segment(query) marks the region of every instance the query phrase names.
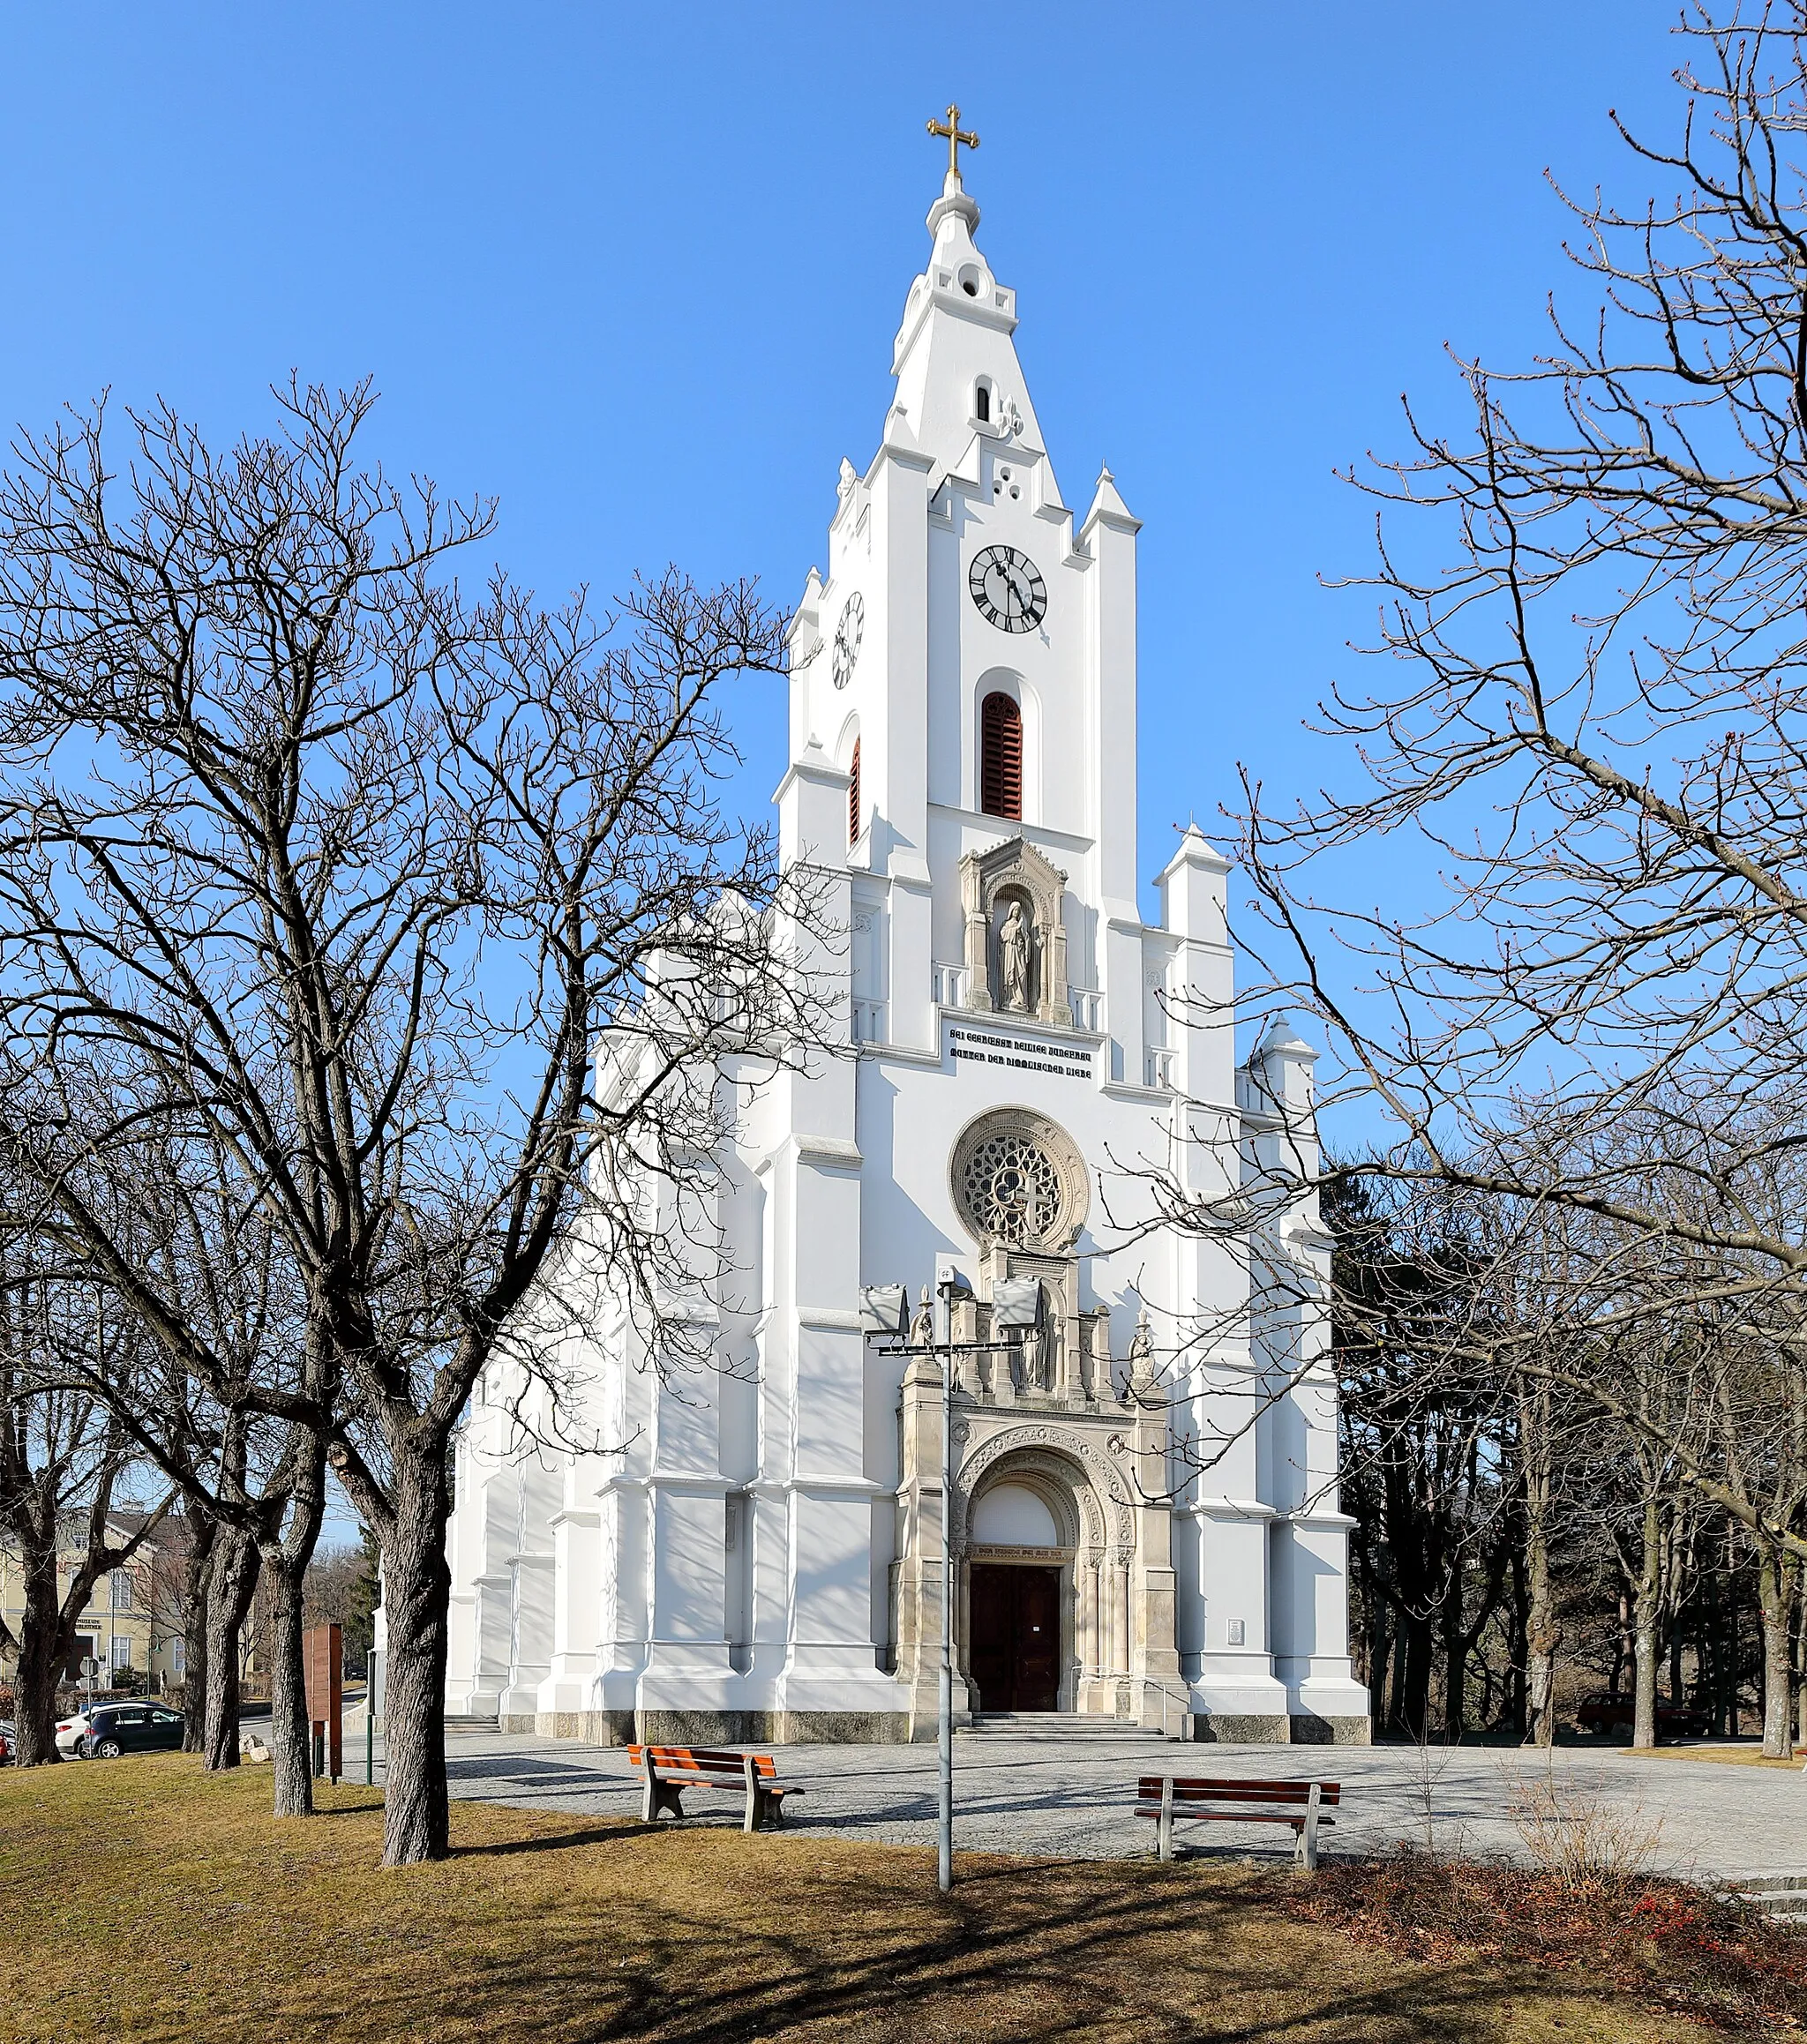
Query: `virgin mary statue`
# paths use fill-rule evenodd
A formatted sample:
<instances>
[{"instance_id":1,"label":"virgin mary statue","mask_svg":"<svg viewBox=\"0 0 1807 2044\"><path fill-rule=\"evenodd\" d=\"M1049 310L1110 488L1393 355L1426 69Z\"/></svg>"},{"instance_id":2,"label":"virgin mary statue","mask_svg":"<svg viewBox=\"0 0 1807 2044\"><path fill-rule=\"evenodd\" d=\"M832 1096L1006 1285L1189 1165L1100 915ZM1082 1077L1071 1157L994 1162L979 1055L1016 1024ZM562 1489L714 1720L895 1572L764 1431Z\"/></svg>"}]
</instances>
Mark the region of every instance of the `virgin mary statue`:
<instances>
[{"instance_id":1,"label":"virgin mary statue","mask_svg":"<svg viewBox=\"0 0 1807 2044\"><path fill-rule=\"evenodd\" d=\"M1031 1004L1031 933L1020 903L1012 901L998 935L998 951L1001 1005L1007 1011L1028 1013Z\"/></svg>"}]
</instances>

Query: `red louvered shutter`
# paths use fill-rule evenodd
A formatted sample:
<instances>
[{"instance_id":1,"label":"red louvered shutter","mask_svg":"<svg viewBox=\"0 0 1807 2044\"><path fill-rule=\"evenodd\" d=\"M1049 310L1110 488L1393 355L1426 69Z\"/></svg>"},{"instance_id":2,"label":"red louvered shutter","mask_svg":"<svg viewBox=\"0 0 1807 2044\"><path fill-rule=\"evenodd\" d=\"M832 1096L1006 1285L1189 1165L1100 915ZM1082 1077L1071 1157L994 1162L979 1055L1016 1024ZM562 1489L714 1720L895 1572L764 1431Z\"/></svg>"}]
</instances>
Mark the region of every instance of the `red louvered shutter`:
<instances>
[{"instance_id":1,"label":"red louvered shutter","mask_svg":"<svg viewBox=\"0 0 1807 2044\"><path fill-rule=\"evenodd\" d=\"M981 706L981 747L980 799L984 813L1020 821L1022 818L1022 727L1019 709L1015 700L1000 691L987 694Z\"/></svg>"}]
</instances>

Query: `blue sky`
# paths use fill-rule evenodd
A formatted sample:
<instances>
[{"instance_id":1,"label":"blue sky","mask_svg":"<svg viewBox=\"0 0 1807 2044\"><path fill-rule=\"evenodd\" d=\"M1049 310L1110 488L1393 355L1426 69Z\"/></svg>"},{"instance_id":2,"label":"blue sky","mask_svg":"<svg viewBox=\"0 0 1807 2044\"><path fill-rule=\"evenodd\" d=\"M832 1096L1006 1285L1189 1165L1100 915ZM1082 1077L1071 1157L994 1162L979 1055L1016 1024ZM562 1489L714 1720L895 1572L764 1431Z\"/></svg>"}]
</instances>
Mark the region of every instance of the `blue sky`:
<instances>
[{"instance_id":1,"label":"blue sky","mask_svg":"<svg viewBox=\"0 0 1807 2044\"><path fill-rule=\"evenodd\" d=\"M1367 566L1371 512L1331 471L1401 441L1399 393L1446 413L1455 393L1444 341L1505 363L1535 348L1565 221L1541 174L1638 198L1648 183L1610 133L1608 107L1667 134L1676 110L1668 8L1620 0L1524 0L1512 9L1373 0L1365 7L746 5L215 4L11 8L0 14L0 422L41 427L66 401L169 399L221 440L268 419L272 379L375 380L385 395L374 439L390 463L502 501L498 554L519 577L555 595L582 580L604 594L672 559L702 578L754 573L785 603L821 552L840 456L866 463L889 400L888 355L943 161L923 124L955 99L984 139L969 173L995 271L1020 296L1019 350L1068 501L1082 506L1103 460L1143 520L1141 677L1143 871L1154 873L1188 814L1212 827L1242 759L1278 794L1341 775L1341 754L1301 728L1371 614L1371 599L1319 583ZM748 765L737 797L760 808L781 771L782 700L770 684L736 708ZM1349 856L1338 893L1372 900L1421 880L1378 849Z\"/></svg>"},{"instance_id":2,"label":"blue sky","mask_svg":"<svg viewBox=\"0 0 1807 2044\"><path fill-rule=\"evenodd\" d=\"M390 462L502 500L499 557L548 594L585 580L604 594L673 558L701 577L753 573L786 603L821 554L841 454L865 466L889 397L888 353L942 161L923 124L955 98L984 139L970 172L991 260L1020 296L1019 349L1068 500L1083 505L1102 460L1143 520L1141 722L1143 872L1157 870L1188 814L1211 827L1243 759L1278 792L1338 774L1338 754L1301 728L1371 611L1371 599L1319 585L1369 560L1369 509L1331 474L1371 446L1399 446L1398 393L1439 407L1454 396L1443 341L1511 362L1534 347L1565 223L1541 172L1638 197L1647 183L1609 132L1608 105L1665 131L1676 109L1668 9L1605 0L1498 9L1379 1L1366 7L758 5L307 4L9 9L0 22L0 253L9 317L0 324L0 416L41 426L64 401L165 395L221 439L267 417L271 378L374 379L385 395L375 438ZM761 805L780 771L781 703L771 687L738 705L748 805ZM1371 898L1391 881L1380 856L1350 865L1338 892Z\"/></svg>"}]
</instances>

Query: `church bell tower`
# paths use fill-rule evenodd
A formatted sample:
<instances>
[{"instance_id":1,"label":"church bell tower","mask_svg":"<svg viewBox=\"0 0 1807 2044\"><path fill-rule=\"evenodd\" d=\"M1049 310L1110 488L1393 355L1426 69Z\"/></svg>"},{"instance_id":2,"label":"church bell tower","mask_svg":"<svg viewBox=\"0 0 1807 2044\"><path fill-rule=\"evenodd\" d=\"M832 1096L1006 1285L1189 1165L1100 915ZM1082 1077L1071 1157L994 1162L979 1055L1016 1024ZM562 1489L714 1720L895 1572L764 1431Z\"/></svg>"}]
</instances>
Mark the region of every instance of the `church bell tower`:
<instances>
[{"instance_id":1,"label":"church bell tower","mask_svg":"<svg viewBox=\"0 0 1807 2044\"><path fill-rule=\"evenodd\" d=\"M1159 1224L1147 1174L1169 1172L1203 1202L1310 1147L1312 1051L1279 1030L1236 1063L1226 860L1191 827L1158 874L1159 920L1143 922L1136 887L1136 522L1105 468L1077 520L1063 498L1017 352L1018 302L981 251L958 151L978 145L948 109L948 165L891 352L895 389L870 458L842 461L822 565L810 569L791 627L788 765L776 795L781 858L803 874L829 932L799 935L840 1040L805 1068L747 1074L742 1119L721 1158L715 1220L733 1266L712 1329L720 1370L670 1384L635 1347L631 1313L573 1333L572 1379L587 1385L598 1449L549 1464L496 1396L460 1439L450 1705L590 1740L886 1741L926 1736L933 1715L942 1556L952 1546L962 1711L1079 1712L1213 1740L1366 1739L1368 1702L1347 1658L1346 1518L1337 1507L1335 1393L1322 1299L1329 1248L1305 1194L1263 1254L1291 1262L1296 1309L1278 1319L1254 1310L1247 1255ZM941 1487L941 1360L866 1338L861 1301L876 1287L920 1292L950 1278L955 1294L954 1487Z\"/></svg>"}]
</instances>

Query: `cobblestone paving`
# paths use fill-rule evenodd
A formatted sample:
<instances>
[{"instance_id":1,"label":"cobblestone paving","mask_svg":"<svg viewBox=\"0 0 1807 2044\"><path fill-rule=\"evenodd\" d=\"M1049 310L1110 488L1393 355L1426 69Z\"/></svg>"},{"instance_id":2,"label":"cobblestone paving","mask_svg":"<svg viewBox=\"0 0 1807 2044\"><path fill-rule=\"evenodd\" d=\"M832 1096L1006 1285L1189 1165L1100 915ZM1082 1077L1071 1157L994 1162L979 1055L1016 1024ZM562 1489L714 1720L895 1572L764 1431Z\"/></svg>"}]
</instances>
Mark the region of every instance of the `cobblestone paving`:
<instances>
[{"instance_id":1,"label":"cobblestone paving","mask_svg":"<svg viewBox=\"0 0 1807 2044\"><path fill-rule=\"evenodd\" d=\"M1116 1857L1151 1851L1152 1827L1126 1814L1138 1774L1162 1771L1256 1778L1320 1774L1343 1782L1345 1802L1329 1846L1345 1852L1377 1851L1406 1838L1450 1853L1525 1854L1508 1808L1513 1782L1541 1775L1547 1762L1513 1749L1320 1748L1190 1746L1090 1735L1067 1742L989 1734L959 1737L956 1749L956 1848L1063 1857ZM1661 1828L1657 1858L1663 1869L1701 1879L1807 1868L1807 1775L1682 1759L1636 1759L1599 1749L1560 1748L1548 1762L1561 1791ZM789 1808L786 1827L913 1846L933 1844L936 1786L933 1747L802 1746L776 1748L780 1777L806 1790ZM624 1751L522 1735L456 1732L447 1738L452 1794L529 1808L619 1816L637 1815L638 1787ZM1194 1827L1202 1851L1285 1859L1291 1835L1273 1826ZM724 1795L692 1797L693 1808L738 1823L738 1807Z\"/></svg>"}]
</instances>

